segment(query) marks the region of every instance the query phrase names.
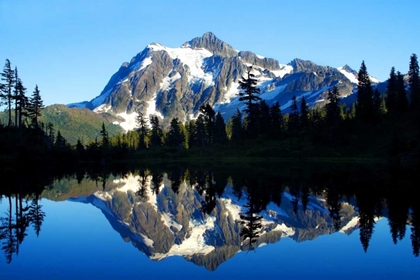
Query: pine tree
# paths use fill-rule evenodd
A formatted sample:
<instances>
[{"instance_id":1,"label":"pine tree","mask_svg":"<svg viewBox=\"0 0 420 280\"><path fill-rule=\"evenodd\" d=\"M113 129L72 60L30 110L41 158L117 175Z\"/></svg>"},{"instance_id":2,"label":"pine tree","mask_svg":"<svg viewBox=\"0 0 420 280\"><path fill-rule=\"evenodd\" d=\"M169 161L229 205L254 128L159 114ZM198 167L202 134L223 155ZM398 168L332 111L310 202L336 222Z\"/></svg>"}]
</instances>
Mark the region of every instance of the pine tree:
<instances>
[{"instance_id":1,"label":"pine tree","mask_svg":"<svg viewBox=\"0 0 420 280\"><path fill-rule=\"evenodd\" d=\"M11 67L11 63L7 58L6 60L3 71L1 74L1 80L5 82L6 83L2 83L0 89L1 89L0 96L5 102L8 108L8 126L11 127L12 125L12 101L13 99L12 90L14 86L15 82L15 75L14 71Z\"/></svg>"},{"instance_id":2,"label":"pine tree","mask_svg":"<svg viewBox=\"0 0 420 280\"><path fill-rule=\"evenodd\" d=\"M262 99L256 95L260 93L260 89L256 87L258 81L255 77L255 75L251 73L252 71L252 66L247 68L247 78L242 76L242 80L239 80L239 85L242 91L238 94L239 96L239 101L243 101L247 107L245 111L247 114L247 125L248 123L247 129L249 136L255 133L258 127L257 120L258 112L258 105L253 103Z\"/></svg>"},{"instance_id":3,"label":"pine tree","mask_svg":"<svg viewBox=\"0 0 420 280\"><path fill-rule=\"evenodd\" d=\"M259 104L259 115L258 119L259 123L258 128L259 126L259 134L266 135L268 135L270 132L270 128L271 124L270 123L271 117L270 112L270 108L265 100L261 100L261 101Z\"/></svg>"},{"instance_id":4,"label":"pine tree","mask_svg":"<svg viewBox=\"0 0 420 280\"><path fill-rule=\"evenodd\" d=\"M22 118L24 115L26 108L28 104L28 99L26 96L26 91L27 89L23 86L22 82L19 78L18 81L16 85L17 97L16 102L17 106L16 110L17 109L15 113L18 118L17 124L16 124L19 128L19 133L21 139L22 123Z\"/></svg>"},{"instance_id":5,"label":"pine tree","mask_svg":"<svg viewBox=\"0 0 420 280\"><path fill-rule=\"evenodd\" d=\"M297 129L298 128L299 120L299 116L297 102L296 96L293 96L292 99L292 103L290 107L291 113L289 114L288 127L291 130Z\"/></svg>"},{"instance_id":6,"label":"pine tree","mask_svg":"<svg viewBox=\"0 0 420 280\"><path fill-rule=\"evenodd\" d=\"M393 67L392 66L391 70L386 91L387 96L386 101L386 106L388 110L389 111L393 111L396 107L396 98L397 100L396 93L397 81L397 77L395 73L395 68Z\"/></svg>"},{"instance_id":7,"label":"pine tree","mask_svg":"<svg viewBox=\"0 0 420 280\"><path fill-rule=\"evenodd\" d=\"M157 116L152 116L150 117L151 129L151 144L155 147L159 147L162 145L163 141L163 132L160 126L159 119Z\"/></svg>"},{"instance_id":8,"label":"pine tree","mask_svg":"<svg viewBox=\"0 0 420 280\"><path fill-rule=\"evenodd\" d=\"M278 101L270 107L270 130L272 137L276 138L280 136L281 131L283 127L283 116L282 114L280 105Z\"/></svg>"},{"instance_id":9,"label":"pine tree","mask_svg":"<svg viewBox=\"0 0 420 280\"><path fill-rule=\"evenodd\" d=\"M242 130L243 132L242 125L242 115L240 111L238 109L237 112L232 116L231 121L231 133L230 140L233 141L238 141L242 139Z\"/></svg>"},{"instance_id":10,"label":"pine tree","mask_svg":"<svg viewBox=\"0 0 420 280\"><path fill-rule=\"evenodd\" d=\"M360 68L358 75L358 88L357 97L356 112L356 116L363 120L364 122L368 122L372 119L374 115L373 102L373 92L370 79L364 61L363 61Z\"/></svg>"},{"instance_id":11,"label":"pine tree","mask_svg":"<svg viewBox=\"0 0 420 280\"><path fill-rule=\"evenodd\" d=\"M109 145L109 136L105 126L103 122L102 125L102 127L100 133L102 142L102 146L103 148L107 148ZM58 132L57 134L57 140L58 138Z\"/></svg>"},{"instance_id":12,"label":"pine tree","mask_svg":"<svg viewBox=\"0 0 420 280\"><path fill-rule=\"evenodd\" d=\"M306 127L309 123L309 109L305 99L303 95L301 99L300 119L300 123L302 127Z\"/></svg>"},{"instance_id":13,"label":"pine tree","mask_svg":"<svg viewBox=\"0 0 420 280\"><path fill-rule=\"evenodd\" d=\"M36 86L32 96L29 98L29 102L27 108L27 114L31 121L32 125L35 129L38 129L39 125L38 121L40 116L42 116L41 112L44 108L43 102L40 95L40 92L37 85Z\"/></svg>"},{"instance_id":14,"label":"pine tree","mask_svg":"<svg viewBox=\"0 0 420 280\"><path fill-rule=\"evenodd\" d=\"M410 61L408 74L409 78L408 82L410 94L411 101L410 106L413 110L419 111L420 109L420 78L419 67L418 63L417 56L416 54L412 54L411 58L410 56Z\"/></svg>"},{"instance_id":15,"label":"pine tree","mask_svg":"<svg viewBox=\"0 0 420 280\"><path fill-rule=\"evenodd\" d=\"M13 97L15 104L15 126L18 126L18 105L19 87L19 82L20 80L18 76L18 72L17 67L15 67L14 74L15 74L15 78L14 80L15 84L13 93L14 93Z\"/></svg>"},{"instance_id":16,"label":"pine tree","mask_svg":"<svg viewBox=\"0 0 420 280\"><path fill-rule=\"evenodd\" d=\"M376 87L373 93L373 105L374 111L376 115L380 115L382 113L380 112L382 100L381 95L378 89Z\"/></svg>"},{"instance_id":17,"label":"pine tree","mask_svg":"<svg viewBox=\"0 0 420 280\"><path fill-rule=\"evenodd\" d=\"M225 144L227 141L226 125L222 116L219 112L216 115L215 124L214 139L214 143L221 144Z\"/></svg>"},{"instance_id":18,"label":"pine tree","mask_svg":"<svg viewBox=\"0 0 420 280\"><path fill-rule=\"evenodd\" d=\"M398 71L396 77L396 107L399 111L403 112L407 111L408 107L407 93L405 89L404 78L402 74Z\"/></svg>"},{"instance_id":19,"label":"pine tree","mask_svg":"<svg viewBox=\"0 0 420 280\"><path fill-rule=\"evenodd\" d=\"M327 98L328 102L325 107L326 109L326 119L327 125L332 126L330 127L335 127L337 126L340 119L340 110L338 102L339 102L339 93L338 89L335 85L332 90L330 89L327 94Z\"/></svg>"},{"instance_id":20,"label":"pine tree","mask_svg":"<svg viewBox=\"0 0 420 280\"><path fill-rule=\"evenodd\" d=\"M204 143L205 141L206 145L210 145L213 143L215 130L215 116L216 114L213 108L208 104L204 105L200 105L200 111L204 118L205 132L205 138Z\"/></svg>"},{"instance_id":21,"label":"pine tree","mask_svg":"<svg viewBox=\"0 0 420 280\"><path fill-rule=\"evenodd\" d=\"M195 135L196 140L195 145L199 147L203 147L207 145L207 139L208 139L206 131L206 123L204 115L200 114L197 119L196 121L196 125Z\"/></svg>"},{"instance_id":22,"label":"pine tree","mask_svg":"<svg viewBox=\"0 0 420 280\"><path fill-rule=\"evenodd\" d=\"M173 147L179 147L182 143L182 139L180 123L178 119L179 118L173 118L170 124L167 141L167 145Z\"/></svg>"},{"instance_id":23,"label":"pine tree","mask_svg":"<svg viewBox=\"0 0 420 280\"><path fill-rule=\"evenodd\" d=\"M136 123L138 128L139 138L139 148L147 148L147 143L148 127L148 123L147 119L144 115L143 113L139 112L136 118Z\"/></svg>"}]
</instances>

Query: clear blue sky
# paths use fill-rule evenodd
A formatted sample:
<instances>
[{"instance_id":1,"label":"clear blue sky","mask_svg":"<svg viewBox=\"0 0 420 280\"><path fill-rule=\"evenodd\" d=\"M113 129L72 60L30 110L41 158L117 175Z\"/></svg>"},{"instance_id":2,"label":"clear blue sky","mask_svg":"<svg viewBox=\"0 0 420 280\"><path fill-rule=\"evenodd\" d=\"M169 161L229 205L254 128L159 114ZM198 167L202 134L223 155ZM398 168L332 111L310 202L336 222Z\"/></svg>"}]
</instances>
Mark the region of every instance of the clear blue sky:
<instances>
[{"instance_id":1,"label":"clear blue sky","mask_svg":"<svg viewBox=\"0 0 420 280\"><path fill-rule=\"evenodd\" d=\"M274 58L285 64L296 58L311 60L318 64L338 67L347 64L357 71L363 59L366 64L369 74L382 80L386 79L392 66L403 73L407 73L410 55L414 53L420 56L420 22L419 17L420 1L416 0L256 0L181 0L177 1L155 0L0 0L0 66L2 70L6 58L10 59L13 65L17 67L30 96L37 83L46 106L55 103L64 104L92 99L100 93L110 78L124 61L128 61L153 41L171 47L178 47L184 43L209 31L238 50L249 50L264 56Z\"/></svg>"}]
</instances>

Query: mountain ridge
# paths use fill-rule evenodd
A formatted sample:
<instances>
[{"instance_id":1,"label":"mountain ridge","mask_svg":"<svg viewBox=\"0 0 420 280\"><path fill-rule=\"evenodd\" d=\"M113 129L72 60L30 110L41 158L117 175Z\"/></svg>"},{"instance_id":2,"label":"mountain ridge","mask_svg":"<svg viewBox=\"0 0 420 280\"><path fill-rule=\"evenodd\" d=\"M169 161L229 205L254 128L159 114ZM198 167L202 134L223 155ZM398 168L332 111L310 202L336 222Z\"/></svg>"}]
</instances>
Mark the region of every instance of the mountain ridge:
<instances>
[{"instance_id":1,"label":"mountain ridge","mask_svg":"<svg viewBox=\"0 0 420 280\"><path fill-rule=\"evenodd\" d=\"M238 51L211 32L207 32L201 37L194 38L177 48L170 48L157 43L151 43L128 62L122 64L117 72L113 74L101 94L90 101L70 104L67 106L81 108L85 107L98 113L110 113L123 118L123 122L113 122L128 130L134 128L134 120L138 113L142 113L147 116L156 115L162 119L164 127L168 125L171 119L175 117L185 121L198 117L200 106L208 103L217 111L221 112L225 119L229 118L237 109L242 109L243 105L238 101L239 81L245 74L248 66L253 66L253 73L259 81L258 86L261 90L261 96L269 105L278 101L283 110L287 111L293 95L299 99L304 96L309 105L317 105L321 106L326 103L325 92L334 86L338 87L342 97L353 94L355 87L355 78L354 71L348 65L338 68L327 66L320 66L310 60L294 59L289 64L280 64L276 59L264 57L249 51Z\"/></svg>"}]
</instances>

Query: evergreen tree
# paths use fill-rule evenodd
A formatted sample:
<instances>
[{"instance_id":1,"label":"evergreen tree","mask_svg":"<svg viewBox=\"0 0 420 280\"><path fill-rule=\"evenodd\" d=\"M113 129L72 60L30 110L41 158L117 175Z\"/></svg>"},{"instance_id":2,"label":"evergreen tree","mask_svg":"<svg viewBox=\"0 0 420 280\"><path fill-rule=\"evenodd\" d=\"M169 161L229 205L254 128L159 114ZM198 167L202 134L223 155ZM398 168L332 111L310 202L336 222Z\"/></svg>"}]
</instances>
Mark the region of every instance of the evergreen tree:
<instances>
[{"instance_id":1,"label":"evergreen tree","mask_svg":"<svg viewBox=\"0 0 420 280\"><path fill-rule=\"evenodd\" d=\"M386 102L386 106L388 110L388 111L392 111L395 109L396 105L397 95L396 97L397 85L397 77L395 73L395 69L396 68L392 67L388 81L386 92L387 96Z\"/></svg>"},{"instance_id":2,"label":"evergreen tree","mask_svg":"<svg viewBox=\"0 0 420 280\"><path fill-rule=\"evenodd\" d=\"M196 122L196 128L195 133L194 131L196 141L194 144L199 147L203 147L207 145L207 139L208 139L206 131L206 123L204 115L200 114L197 119Z\"/></svg>"},{"instance_id":3,"label":"evergreen tree","mask_svg":"<svg viewBox=\"0 0 420 280\"><path fill-rule=\"evenodd\" d=\"M151 129L151 144L156 147L160 147L162 145L163 141L163 132L160 126L159 119L157 116L152 116L150 117Z\"/></svg>"},{"instance_id":4,"label":"evergreen tree","mask_svg":"<svg viewBox=\"0 0 420 280\"><path fill-rule=\"evenodd\" d=\"M147 148L147 144L148 126L148 121L146 117L145 117L143 113L139 112L136 118L136 122L138 130L139 136L139 148Z\"/></svg>"},{"instance_id":5,"label":"evergreen tree","mask_svg":"<svg viewBox=\"0 0 420 280\"><path fill-rule=\"evenodd\" d=\"M410 56L410 61L408 74L409 78L408 82L410 94L411 101L410 106L413 110L420 110L420 78L419 67L418 63L417 56L416 54L412 54L411 58Z\"/></svg>"},{"instance_id":6,"label":"evergreen tree","mask_svg":"<svg viewBox=\"0 0 420 280\"><path fill-rule=\"evenodd\" d=\"M242 80L239 80L239 85L242 91L238 94L239 96L239 101L243 101L247 107L245 111L247 114L247 130L249 136L255 135L255 133L258 127L258 105L253 103L262 99L256 95L260 93L260 89L256 87L258 81L252 73L252 66L247 68L247 78L242 76Z\"/></svg>"},{"instance_id":7,"label":"evergreen tree","mask_svg":"<svg viewBox=\"0 0 420 280\"><path fill-rule=\"evenodd\" d=\"M31 121L32 125L37 130L39 125L38 121L39 117L43 115L41 113L44 108L43 102L40 95L40 92L37 85L36 86L32 96L30 97L29 102L27 108L27 114Z\"/></svg>"},{"instance_id":8,"label":"evergreen tree","mask_svg":"<svg viewBox=\"0 0 420 280\"><path fill-rule=\"evenodd\" d=\"M231 121L231 131L230 140L234 141L238 141L242 139L242 115L240 111L238 109L237 112L232 116Z\"/></svg>"},{"instance_id":9,"label":"evergreen tree","mask_svg":"<svg viewBox=\"0 0 420 280\"><path fill-rule=\"evenodd\" d=\"M205 138L204 142L206 145L210 145L213 143L215 130L215 116L216 114L213 108L208 104L204 105L200 105L200 111L204 118L205 132Z\"/></svg>"},{"instance_id":10,"label":"evergreen tree","mask_svg":"<svg viewBox=\"0 0 420 280\"><path fill-rule=\"evenodd\" d=\"M14 83L15 81L14 89L13 94L14 92L13 99L15 103L15 123L14 121L15 126L18 126L18 105L19 87L19 82L20 80L18 76L18 71L16 66L14 72L15 76Z\"/></svg>"},{"instance_id":11,"label":"evergreen tree","mask_svg":"<svg viewBox=\"0 0 420 280\"><path fill-rule=\"evenodd\" d=\"M49 122L48 124L47 122L47 133L50 139L51 143L54 143L55 142L54 127L53 123Z\"/></svg>"},{"instance_id":12,"label":"evergreen tree","mask_svg":"<svg viewBox=\"0 0 420 280\"><path fill-rule=\"evenodd\" d=\"M27 89L23 86L22 82L19 78L18 81L16 85L17 97L16 102L17 106L17 110L15 113L17 117L18 115L18 120L16 125L19 127L19 137L21 142L22 140L22 118L25 112L28 103L28 99L26 96L26 91Z\"/></svg>"},{"instance_id":13,"label":"evergreen tree","mask_svg":"<svg viewBox=\"0 0 420 280\"><path fill-rule=\"evenodd\" d=\"M376 87L373 93L373 105L374 111L376 115L380 115L381 113L381 106L382 100L381 95L378 89Z\"/></svg>"},{"instance_id":14,"label":"evergreen tree","mask_svg":"<svg viewBox=\"0 0 420 280\"><path fill-rule=\"evenodd\" d=\"M358 88L357 97L356 112L356 116L363 120L364 122L368 122L372 119L374 114L373 103L373 92L370 79L364 61L363 61L361 65L360 69L358 73Z\"/></svg>"},{"instance_id":15,"label":"evergreen tree","mask_svg":"<svg viewBox=\"0 0 420 280\"><path fill-rule=\"evenodd\" d=\"M299 116L297 102L296 96L293 96L292 99L292 103L290 107L291 112L289 115L288 125L288 129L293 130L298 128L299 120Z\"/></svg>"},{"instance_id":16,"label":"evergreen tree","mask_svg":"<svg viewBox=\"0 0 420 280\"><path fill-rule=\"evenodd\" d=\"M278 101L270 107L270 130L272 137L276 137L280 136L281 131L283 127L283 116L282 114L280 105Z\"/></svg>"},{"instance_id":17,"label":"evergreen tree","mask_svg":"<svg viewBox=\"0 0 420 280\"><path fill-rule=\"evenodd\" d=\"M54 145L56 149L61 150L65 148L66 146L66 142L65 138L61 135L60 129L59 131L58 129L55 143L55 145Z\"/></svg>"},{"instance_id":18,"label":"evergreen tree","mask_svg":"<svg viewBox=\"0 0 420 280\"><path fill-rule=\"evenodd\" d=\"M305 96L302 96L301 101L300 119L300 123L302 127L306 127L309 123L309 109L306 101L304 97Z\"/></svg>"},{"instance_id":19,"label":"evergreen tree","mask_svg":"<svg viewBox=\"0 0 420 280\"><path fill-rule=\"evenodd\" d=\"M186 126L188 131L189 140L188 138L189 148L196 146L198 141L197 142L196 126L196 122L195 120L191 120L191 122L190 120Z\"/></svg>"},{"instance_id":20,"label":"evergreen tree","mask_svg":"<svg viewBox=\"0 0 420 280\"><path fill-rule=\"evenodd\" d=\"M263 135L267 135L270 133L270 129L271 123L270 124L271 117L270 112L270 108L265 100L261 100L259 104L259 115L258 119L259 123L259 133Z\"/></svg>"},{"instance_id":21,"label":"evergreen tree","mask_svg":"<svg viewBox=\"0 0 420 280\"><path fill-rule=\"evenodd\" d=\"M179 118L173 118L170 124L167 141L167 145L173 147L177 147L181 146L183 141L181 131L180 123L178 119Z\"/></svg>"},{"instance_id":22,"label":"evergreen tree","mask_svg":"<svg viewBox=\"0 0 420 280\"><path fill-rule=\"evenodd\" d=\"M105 126L103 122L102 125L102 127L100 133L102 143L102 147L105 148L107 148L109 145L109 136ZM57 134L57 140L58 138L58 132Z\"/></svg>"},{"instance_id":23,"label":"evergreen tree","mask_svg":"<svg viewBox=\"0 0 420 280\"><path fill-rule=\"evenodd\" d=\"M216 115L215 124L214 139L214 143L220 144L224 144L228 142L227 141L226 125L222 116L219 112Z\"/></svg>"},{"instance_id":24,"label":"evergreen tree","mask_svg":"<svg viewBox=\"0 0 420 280\"><path fill-rule=\"evenodd\" d=\"M8 110L8 126L11 127L12 125L12 98L13 100L12 90L14 86L15 82L15 75L14 71L11 67L11 63L7 58L6 60L3 71L1 74L1 80L5 82L1 84L0 90L1 88L0 96L4 101L5 99L5 104L7 104Z\"/></svg>"},{"instance_id":25,"label":"evergreen tree","mask_svg":"<svg viewBox=\"0 0 420 280\"><path fill-rule=\"evenodd\" d=\"M340 118L339 98L339 93L338 89L335 85L332 90L330 89L327 94L327 98L328 102L325 107L326 109L326 124L332 127L336 127L338 125Z\"/></svg>"},{"instance_id":26,"label":"evergreen tree","mask_svg":"<svg viewBox=\"0 0 420 280\"><path fill-rule=\"evenodd\" d=\"M398 71L396 77L397 75L396 82L396 107L399 111L403 112L407 111L408 107L407 93L405 89L404 78L402 74Z\"/></svg>"}]
</instances>

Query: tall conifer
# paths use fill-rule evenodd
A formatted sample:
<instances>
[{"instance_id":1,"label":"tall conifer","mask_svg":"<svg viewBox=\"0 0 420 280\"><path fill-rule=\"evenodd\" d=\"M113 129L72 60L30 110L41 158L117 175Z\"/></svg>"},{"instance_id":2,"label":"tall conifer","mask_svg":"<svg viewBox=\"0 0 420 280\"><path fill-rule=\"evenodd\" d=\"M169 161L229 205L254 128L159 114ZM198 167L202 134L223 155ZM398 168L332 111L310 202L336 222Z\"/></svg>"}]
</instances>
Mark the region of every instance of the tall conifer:
<instances>
[{"instance_id":1,"label":"tall conifer","mask_svg":"<svg viewBox=\"0 0 420 280\"><path fill-rule=\"evenodd\" d=\"M356 112L356 116L361 119L365 122L369 122L373 118L374 114L373 101L373 92L370 79L367 69L365 64L363 60L360 69L358 73L358 86L357 99Z\"/></svg>"},{"instance_id":2,"label":"tall conifer","mask_svg":"<svg viewBox=\"0 0 420 280\"><path fill-rule=\"evenodd\" d=\"M12 108L12 98L13 100L12 90L14 86L15 80L15 75L14 71L11 67L11 62L7 59L6 59L3 71L1 74L1 80L5 82L1 84L0 89L1 89L0 96L5 102L7 104L8 110L8 126L11 127L12 125L12 114L11 116Z\"/></svg>"},{"instance_id":3,"label":"tall conifer","mask_svg":"<svg viewBox=\"0 0 420 280\"><path fill-rule=\"evenodd\" d=\"M418 63L417 56L416 54L412 54L410 58L409 70L408 74L409 78L408 82L410 94L411 101L410 106L413 110L420 110L420 78L419 67Z\"/></svg>"}]
</instances>

